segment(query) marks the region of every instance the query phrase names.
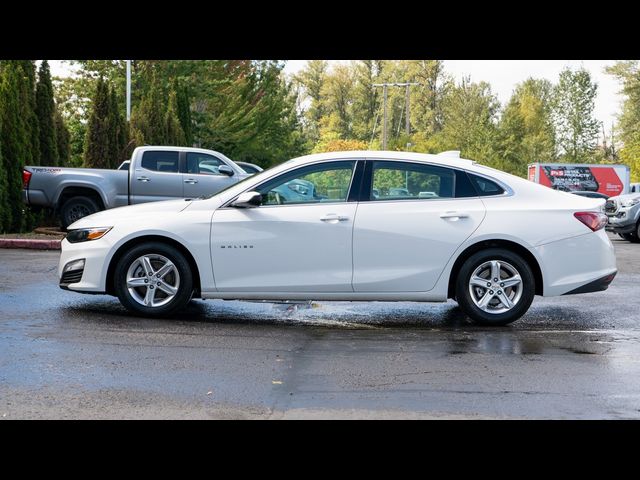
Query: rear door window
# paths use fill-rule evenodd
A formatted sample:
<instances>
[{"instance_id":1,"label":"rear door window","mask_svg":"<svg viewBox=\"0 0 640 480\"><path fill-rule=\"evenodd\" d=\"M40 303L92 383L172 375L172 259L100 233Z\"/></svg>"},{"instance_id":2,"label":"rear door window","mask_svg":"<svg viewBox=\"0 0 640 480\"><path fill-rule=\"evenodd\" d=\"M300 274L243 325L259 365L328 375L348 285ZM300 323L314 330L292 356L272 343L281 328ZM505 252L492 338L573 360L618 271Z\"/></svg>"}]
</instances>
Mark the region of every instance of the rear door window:
<instances>
[{"instance_id":1,"label":"rear door window","mask_svg":"<svg viewBox=\"0 0 640 480\"><path fill-rule=\"evenodd\" d=\"M159 172L178 173L179 169L179 152L175 151L145 151L142 158L141 167L147 170Z\"/></svg>"},{"instance_id":2,"label":"rear door window","mask_svg":"<svg viewBox=\"0 0 640 480\"><path fill-rule=\"evenodd\" d=\"M448 168L407 162L389 161L375 161L373 166L372 181L370 200L374 201L393 200L427 200L445 198L452 198L454 194L455 175L454 171Z\"/></svg>"}]
</instances>

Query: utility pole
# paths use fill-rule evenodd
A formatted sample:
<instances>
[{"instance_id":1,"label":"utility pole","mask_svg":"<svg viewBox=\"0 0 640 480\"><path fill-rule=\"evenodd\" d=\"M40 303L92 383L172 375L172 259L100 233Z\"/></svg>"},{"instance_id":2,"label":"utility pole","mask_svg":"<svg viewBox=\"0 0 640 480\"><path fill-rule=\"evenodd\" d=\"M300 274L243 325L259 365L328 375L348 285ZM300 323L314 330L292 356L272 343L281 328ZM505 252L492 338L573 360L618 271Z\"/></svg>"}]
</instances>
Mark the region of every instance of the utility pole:
<instances>
[{"instance_id":1,"label":"utility pole","mask_svg":"<svg viewBox=\"0 0 640 480\"><path fill-rule=\"evenodd\" d=\"M406 110L406 131L408 136L410 134L409 97L410 86L415 85L420 85L420 83L412 82L406 82L402 83L392 83L372 84L373 87L383 87L383 128L382 149L386 151L387 145L387 110L388 88L389 86L402 87L406 88L405 94Z\"/></svg>"},{"instance_id":2,"label":"utility pole","mask_svg":"<svg viewBox=\"0 0 640 480\"><path fill-rule=\"evenodd\" d=\"M383 88L383 132L382 149L385 150L387 149L387 137L388 139L387 130L387 109L388 89L388 85L384 83Z\"/></svg>"},{"instance_id":3,"label":"utility pole","mask_svg":"<svg viewBox=\"0 0 640 480\"><path fill-rule=\"evenodd\" d=\"M131 60L126 60L126 116L127 122L130 121L131 111Z\"/></svg>"},{"instance_id":4,"label":"utility pole","mask_svg":"<svg viewBox=\"0 0 640 480\"><path fill-rule=\"evenodd\" d=\"M410 134L410 84L406 84L405 89L406 89L405 94L405 123L406 135L409 136Z\"/></svg>"}]
</instances>

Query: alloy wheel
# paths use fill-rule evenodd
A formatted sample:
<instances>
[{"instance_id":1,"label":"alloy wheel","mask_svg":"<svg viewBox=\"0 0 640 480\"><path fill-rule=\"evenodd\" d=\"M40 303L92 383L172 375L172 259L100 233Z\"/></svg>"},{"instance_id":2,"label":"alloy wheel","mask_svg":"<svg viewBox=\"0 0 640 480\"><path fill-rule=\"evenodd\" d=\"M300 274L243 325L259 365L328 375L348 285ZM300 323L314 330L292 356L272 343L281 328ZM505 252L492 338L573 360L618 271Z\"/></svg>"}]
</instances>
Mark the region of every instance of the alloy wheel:
<instances>
[{"instance_id":1,"label":"alloy wheel","mask_svg":"<svg viewBox=\"0 0 640 480\"><path fill-rule=\"evenodd\" d=\"M180 276L177 267L167 257L157 254L146 254L133 261L129 267L126 276L126 285L130 295L139 304L146 307L160 307L166 305L172 301L178 293L180 285Z\"/></svg>"},{"instance_id":2,"label":"alloy wheel","mask_svg":"<svg viewBox=\"0 0 640 480\"><path fill-rule=\"evenodd\" d=\"M501 260L491 260L483 263L474 270L469 280L469 291L472 300L477 307L490 314L499 314L507 312L514 308L521 298L523 290L523 283L521 275L513 265Z\"/></svg>"}]
</instances>

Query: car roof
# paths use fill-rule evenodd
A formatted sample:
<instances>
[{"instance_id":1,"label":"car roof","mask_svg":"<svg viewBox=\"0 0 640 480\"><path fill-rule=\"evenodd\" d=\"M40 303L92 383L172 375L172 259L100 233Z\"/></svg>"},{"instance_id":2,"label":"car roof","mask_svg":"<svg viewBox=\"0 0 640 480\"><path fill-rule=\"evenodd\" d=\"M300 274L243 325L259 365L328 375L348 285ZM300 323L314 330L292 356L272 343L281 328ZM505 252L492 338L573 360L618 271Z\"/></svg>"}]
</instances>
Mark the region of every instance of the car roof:
<instances>
[{"instance_id":1,"label":"car roof","mask_svg":"<svg viewBox=\"0 0 640 480\"><path fill-rule=\"evenodd\" d=\"M346 151L330 152L306 155L292 159L286 164L297 164L302 165L324 160L345 159L363 159L386 160L406 160L452 166L465 167L469 167L477 163L472 160L461 158L458 151L449 151L436 154L429 154L413 152L391 151L355 150L357 151Z\"/></svg>"}]
</instances>

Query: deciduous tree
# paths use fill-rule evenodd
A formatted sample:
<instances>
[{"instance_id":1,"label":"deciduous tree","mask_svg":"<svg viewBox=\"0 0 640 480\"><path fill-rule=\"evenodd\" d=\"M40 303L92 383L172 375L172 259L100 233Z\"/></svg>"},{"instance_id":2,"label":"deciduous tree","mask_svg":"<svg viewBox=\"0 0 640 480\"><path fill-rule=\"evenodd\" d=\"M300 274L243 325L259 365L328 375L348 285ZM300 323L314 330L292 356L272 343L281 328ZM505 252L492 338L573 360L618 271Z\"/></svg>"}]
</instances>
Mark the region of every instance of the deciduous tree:
<instances>
[{"instance_id":1,"label":"deciduous tree","mask_svg":"<svg viewBox=\"0 0 640 480\"><path fill-rule=\"evenodd\" d=\"M600 127L600 123L594 116L595 100L597 93L597 84L592 81L590 73L583 68L574 71L566 67L560 74L559 82L554 91L554 121L557 139L562 161L579 163L588 161L593 154L597 144Z\"/></svg>"}]
</instances>

